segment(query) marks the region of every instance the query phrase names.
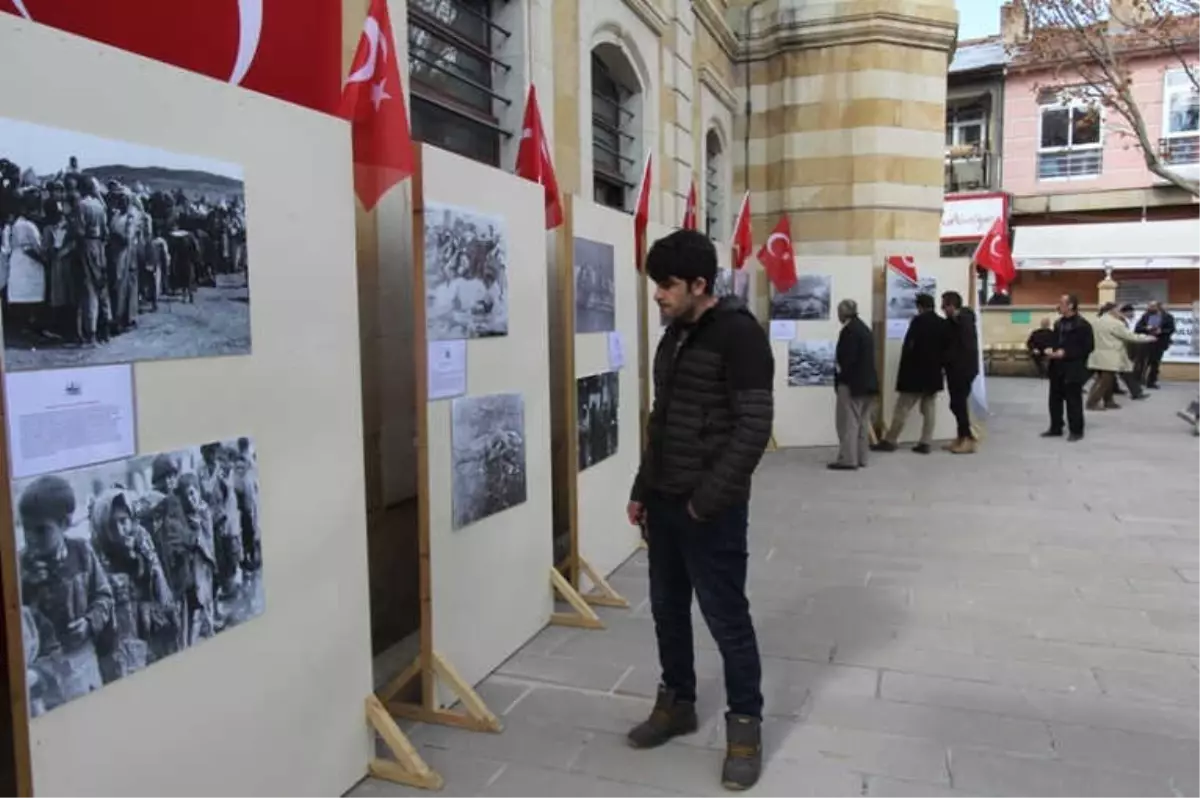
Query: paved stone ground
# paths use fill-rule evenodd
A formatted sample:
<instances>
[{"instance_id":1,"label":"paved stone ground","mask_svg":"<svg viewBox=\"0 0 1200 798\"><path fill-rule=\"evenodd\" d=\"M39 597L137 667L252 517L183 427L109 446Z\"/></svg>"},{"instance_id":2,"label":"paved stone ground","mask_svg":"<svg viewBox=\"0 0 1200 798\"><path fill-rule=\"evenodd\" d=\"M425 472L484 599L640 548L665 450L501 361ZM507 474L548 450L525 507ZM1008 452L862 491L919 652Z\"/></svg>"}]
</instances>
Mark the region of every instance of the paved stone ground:
<instances>
[{"instance_id":1,"label":"paved stone ground","mask_svg":"<svg viewBox=\"0 0 1200 798\"><path fill-rule=\"evenodd\" d=\"M1176 413L1195 388L1168 386L1147 401L1089 417L1087 439L1079 445L1036 437L1046 426L1043 382L993 379L991 435L977 456L881 454L865 472L835 473L823 470L829 451L791 451L768 456L758 475L752 513L751 596L764 658L767 768L755 795L1190 795L1198 794L1198 445ZM697 622L702 731L654 752L628 749L621 735L648 712L657 677L644 554L620 568L612 581L636 609L604 612L610 628L600 633L549 627L482 684L481 693L507 726L499 736L424 726L410 732L429 762L444 775L449 795L722 795L718 779L723 739L719 656L702 623ZM354 796L420 794L378 781L365 781Z\"/></svg>"}]
</instances>

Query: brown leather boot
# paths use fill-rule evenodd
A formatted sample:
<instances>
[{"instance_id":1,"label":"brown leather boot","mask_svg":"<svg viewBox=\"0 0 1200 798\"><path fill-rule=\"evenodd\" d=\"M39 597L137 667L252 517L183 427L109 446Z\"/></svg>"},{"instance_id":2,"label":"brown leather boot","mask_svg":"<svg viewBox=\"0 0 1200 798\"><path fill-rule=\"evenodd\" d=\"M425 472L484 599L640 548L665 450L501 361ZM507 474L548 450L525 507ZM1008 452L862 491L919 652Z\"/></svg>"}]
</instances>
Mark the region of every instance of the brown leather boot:
<instances>
[{"instance_id":1,"label":"brown leather boot","mask_svg":"<svg viewBox=\"0 0 1200 798\"><path fill-rule=\"evenodd\" d=\"M654 708L649 718L628 733L628 740L631 746L641 749L659 747L675 737L696 732L699 726L694 703L677 700L674 691L660 686Z\"/></svg>"},{"instance_id":2,"label":"brown leather boot","mask_svg":"<svg viewBox=\"0 0 1200 798\"><path fill-rule=\"evenodd\" d=\"M949 451L953 454L974 454L977 450L977 443L974 439L968 438L959 440Z\"/></svg>"},{"instance_id":3,"label":"brown leather boot","mask_svg":"<svg viewBox=\"0 0 1200 798\"><path fill-rule=\"evenodd\" d=\"M963 439L958 438L948 443L942 445L941 449L944 451L952 451L961 444L962 440Z\"/></svg>"},{"instance_id":4,"label":"brown leather boot","mask_svg":"<svg viewBox=\"0 0 1200 798\"><path fill-rule=\"evenodd\" d=\"M754 786L760 778L762 766L761 720L750 716L727 713L726 719L727 752L723 768L722 783L725 788L732 790L746 790Z\"/></svg>"}]
</instances>

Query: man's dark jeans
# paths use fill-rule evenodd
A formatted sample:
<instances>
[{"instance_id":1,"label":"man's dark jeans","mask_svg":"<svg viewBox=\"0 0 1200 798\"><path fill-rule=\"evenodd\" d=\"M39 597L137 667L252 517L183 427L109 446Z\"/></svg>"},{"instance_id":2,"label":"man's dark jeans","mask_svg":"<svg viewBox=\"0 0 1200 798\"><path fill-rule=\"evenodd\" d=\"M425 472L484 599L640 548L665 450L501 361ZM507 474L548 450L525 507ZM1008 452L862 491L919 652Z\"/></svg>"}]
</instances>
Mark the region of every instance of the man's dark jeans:
<instances>
[{"instance_id":1,"label":"man's dark jeans","mask_svg":"<svg viewBox=\"0 0 1200 798\"><path fill-rule=\"evenodd\" d=\"M656 631L663 684L684 701L695 701L696 693L691 606L693 589L702 614L722 655L729 712L761 718L763 699L761 692L761 663L746 592L748 504L741 503L706 521L696 521L688 514L685 501L651 496L646 504L649 548L650 600Z\"/></svg>"},{"instance_id":2,"label":"man's dark jeans","mask_svg":"<svg viewBox=\"0 0 1200 798\"><path fill-rule=\"evenodd\" d=\"M968 402L974 378L965 378L955 374L947 373L947 384L951 411L956 420L956 437L962 440L973 439Z\"/></svg>"}]
</instances>

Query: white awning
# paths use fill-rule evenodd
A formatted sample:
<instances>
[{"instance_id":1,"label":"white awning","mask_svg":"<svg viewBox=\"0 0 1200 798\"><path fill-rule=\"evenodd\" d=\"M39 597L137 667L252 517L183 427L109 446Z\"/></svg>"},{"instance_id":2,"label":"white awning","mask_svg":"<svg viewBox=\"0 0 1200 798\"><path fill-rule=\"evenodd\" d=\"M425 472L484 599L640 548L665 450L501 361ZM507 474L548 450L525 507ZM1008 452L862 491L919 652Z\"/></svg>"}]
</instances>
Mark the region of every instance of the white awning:
<instances>
[{"instance_id":1,"label":"white awning","mask_svg":"<svg viewBox=\"0 0 1200 798\"><path fill-rule=\"evenodd\" d=\"M1069 225L1023 226L1015 228L1013 235L1013 257L1018 270L1103 270L1200 268L1200 219L1138 222L1085 223Z\"/></svg>"}]
</instances>

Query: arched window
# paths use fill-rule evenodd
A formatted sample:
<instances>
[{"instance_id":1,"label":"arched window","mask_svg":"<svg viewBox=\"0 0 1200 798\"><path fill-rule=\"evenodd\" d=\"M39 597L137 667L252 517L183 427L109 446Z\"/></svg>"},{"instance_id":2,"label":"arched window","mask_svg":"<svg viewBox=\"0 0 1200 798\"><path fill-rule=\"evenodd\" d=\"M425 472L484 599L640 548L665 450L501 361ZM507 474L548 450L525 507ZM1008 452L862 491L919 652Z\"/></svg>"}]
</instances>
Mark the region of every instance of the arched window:
<instances>
[{"instance_id":1,"label":"arched window","mask_svg":"<svg viewBox=\"0 0 1200 798\"><path fill-rule=\"evenodd\" d=\"M709 130L705 138L705 200L706 232L711 239L721 239L724 233L723 219L725 215L724 162L721 138L715 128Z\"/></svg>"},{"instance_id":2,"label":"arched window","mask_svg":"<svg viewBox=\"0 0 1200 798\"><path fill-rule=\"evenodd\" d=\"M499 166L501 141L513 135L498 122L501 109L512 105L513 99L496 91L494 79L497 71L507 72L512 68L494 56L513 34L493 19L493 7L498 0L408 0L407 7L412 134L415 139L494 166Z\"/></svg>"},{"instance_id":3,"label":"arched window","mask_svg":"<svg viewBox=\"0 0 1200 798\"><path fill-rule=\"evenodd\" d=\"M639 142L637 132L638 113L637 108L638 84L633 69L619 48L611 44L600 44L593 51L591 61L593 181L594 201L598 204L629 211L630 189L637 187L632 179L637 165L636 152Z\"/></svg>"}]
</instances>

